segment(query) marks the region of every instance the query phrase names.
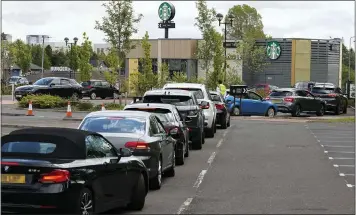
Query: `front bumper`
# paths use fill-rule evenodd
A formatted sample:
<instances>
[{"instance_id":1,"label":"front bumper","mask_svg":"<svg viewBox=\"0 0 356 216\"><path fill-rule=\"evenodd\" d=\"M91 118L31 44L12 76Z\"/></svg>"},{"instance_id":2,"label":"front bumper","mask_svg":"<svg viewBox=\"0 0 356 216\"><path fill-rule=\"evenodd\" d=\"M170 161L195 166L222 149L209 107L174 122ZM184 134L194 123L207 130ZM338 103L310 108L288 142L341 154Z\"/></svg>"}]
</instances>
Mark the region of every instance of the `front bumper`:
<instances>
[{"instance_id":1,"label":"front bumper","mask_svg":"<svg viewBox=\"0 0 356 216\"><path fill-rule=\"evenodd\" d=\"M337 108L338 102L336 99L332 98L325 98L325 99L323 98L324 103L325 101L326 106L326 110L328 111L335 110L336 106Z\"/></svg>"},{"instance_id":2,"label":"front bumper","mask_svg":"<svg viewBox=\"0 0 356 216\"><path fill-rule=\"evenodd\" d=\"M20 100L24 97L28 95L33 94L33 92L31 91L15 91L14 93L14 97L19 100Z\"/></svg>"},{"instance_id":3,"label":"front bumper","mask_svg":"<svg viewBox=\"0 0 356 216\"><path fill-rule=\"evenodd\" d=\"M291 113L294 109L295 108L294 104L290 104L286 103L287 104L276 104L278 111L278 112L285 113Z\"/></svg>"}]
</instances>

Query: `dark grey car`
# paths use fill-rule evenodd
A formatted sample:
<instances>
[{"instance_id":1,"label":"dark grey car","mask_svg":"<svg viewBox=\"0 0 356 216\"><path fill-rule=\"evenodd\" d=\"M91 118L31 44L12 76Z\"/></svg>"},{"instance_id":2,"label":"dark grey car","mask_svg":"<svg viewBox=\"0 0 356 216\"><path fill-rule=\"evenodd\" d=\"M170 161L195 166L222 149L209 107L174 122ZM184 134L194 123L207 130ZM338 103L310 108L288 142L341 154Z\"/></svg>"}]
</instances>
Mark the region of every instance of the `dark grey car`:
<instances>
[{"instance_id":1,"label":"dark grey car","mask_svg":"<svg viewBox=\"0 0 356 216\"><path fill-rule=\"evenodd\" d=\"M160 189L162 181L162 174L172 178L175 174L175 148L176 140L171 137L165 130L163 125L159 119L152 113L137 111L101 111L88 114L80 124L79 129L97 132L104 136L107 139L118 149L125 147L131 149L134 156L136 156L144 162L149 172L149 179L150 189Z\"/></svg>"}]
</instances>

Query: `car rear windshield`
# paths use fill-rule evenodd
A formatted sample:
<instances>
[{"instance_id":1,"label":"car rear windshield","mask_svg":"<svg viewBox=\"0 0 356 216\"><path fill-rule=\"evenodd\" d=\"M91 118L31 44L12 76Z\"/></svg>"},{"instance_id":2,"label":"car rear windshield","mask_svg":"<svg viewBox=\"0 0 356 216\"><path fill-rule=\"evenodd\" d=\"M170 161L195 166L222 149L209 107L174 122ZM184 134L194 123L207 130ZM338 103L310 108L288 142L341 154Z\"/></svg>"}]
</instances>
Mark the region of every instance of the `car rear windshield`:
<instances>
[{"instance_id":1,"label":"car rear windshield","mask_svg":"<svg viewBox=\"0 0 356 216\"><path fill-rule=\"evenodd\" d=\"M322 94L327 94L334 93L334 88L329 88L317 87L313 87L311 91L313 92L311 93Z\"/></svg>"},{"instance_id":2,"label":"car rear windshield","mask_svg":"<svg viewBox=\"0 0 356 216\"><path fill-rule=\"evenodd\" d=\"M2 145L1 152L4 153L20 153L39 154L48 154L52 153L55 149L56 148L56 144L51 143L37 142L33 142L19 141L17 142L8 142Z\"/></svg>"},{"instance_id":3,"label":"car rear windshield","mask_svg":"<svg viewBox=\"0 0 356 216\"><path fill-rule=\"evenodd\" d=\"M204 99L204 95L201 89L189 88L167 88L165 89L178 90L184 90L189 91L193 93L195 95L196 99Z\"/></svg>"},{"instance_id":4,"label":"car rear windshield","mask_svg":"<svg viewBox=\"0 0 356 216\"><path fill-rule=\"evenodd\" d=\"M293 94L293 92L287 91L274 91L268 96L273 97L279 97L292 96Z\"/></svg>"},{"instance_id":5,"label":"car rear windshield","mask_svg":"<svg viewBox=\"0 0 356 216\"><path fill-rule=\"evenodd\" d=\"M194 103L191 97L187 96L171 95L145 95L143 99L143 103L161 103L170 104L178 106L187 106L194 105Z\"/></svg>"},{"instance_id":6,"label":"car rear windshield","mask_svg":"<svg viewBox=\"0 0 356 216\"><path fill-rule=\"evenodd\" d=\"M127 117L113 116L111 117L89 117L85 119L83 123L80 127L81 130L91 131L101 133L128 133L141 134L145 134L146 126L146 119L143 117Z\"/></svg>"},{"instance_id":7,"label":"car rear windshield","mask_svg":"<svg viewBox=\"0 0 356 216\"><path fill-rule=\"evenodd\" d=\"M162 123L165 122L170 122L174 121L174 118L172 113L169 109L155 108L129 108L124 110L135 110L148 112L153 113L160 119Z\"/></svg>"}]
</instances>

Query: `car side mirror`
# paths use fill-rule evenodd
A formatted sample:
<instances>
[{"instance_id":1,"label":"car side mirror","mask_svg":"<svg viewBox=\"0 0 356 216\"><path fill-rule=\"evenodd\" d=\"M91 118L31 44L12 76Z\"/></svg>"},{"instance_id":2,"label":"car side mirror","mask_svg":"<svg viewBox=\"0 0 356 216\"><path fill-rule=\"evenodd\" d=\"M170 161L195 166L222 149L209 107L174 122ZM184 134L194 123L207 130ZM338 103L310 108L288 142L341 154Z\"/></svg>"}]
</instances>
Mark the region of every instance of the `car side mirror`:
<instances>
[{"instance_id":1,"label":"car side mirror","mask_svg":"<svg viewBox=\"0 0 356 216\"><path fill-rule=\"evenodd\" d=\"M51 87L56 86L54 85L56 84L52 83L48 86Z\"/></svg>"},{"instance_id":2,"label":"car side mirror","mask_svg":"<svg viewBox=\"0 0 356 216\"><path fill-rule=\"evenodd\" d=\"M120 156L123 157L128 157L132 156L132 151L130 149L126 148L120 148L119 151Z\"/></svg>"},{"instance_id":3,"label":"car side mirror","mask_svg":"<svg viewBox=\"0 0 356 216\"><path fill-rule=\"evenodd\" d=\"M203 101L200 103L200 107L203 109L209 109L209 103L207 101Z\"/></svg>"},{"instance_id":4,"label":"car side mirror","mask_svg":"<svg viewBox=\"0 0 356 216\"><path fill-rule=\"evenodd\" d=\"M185 119L185 122L191 122L192 120L192 118L187 116Z\"/></svg>"}]
</instances>

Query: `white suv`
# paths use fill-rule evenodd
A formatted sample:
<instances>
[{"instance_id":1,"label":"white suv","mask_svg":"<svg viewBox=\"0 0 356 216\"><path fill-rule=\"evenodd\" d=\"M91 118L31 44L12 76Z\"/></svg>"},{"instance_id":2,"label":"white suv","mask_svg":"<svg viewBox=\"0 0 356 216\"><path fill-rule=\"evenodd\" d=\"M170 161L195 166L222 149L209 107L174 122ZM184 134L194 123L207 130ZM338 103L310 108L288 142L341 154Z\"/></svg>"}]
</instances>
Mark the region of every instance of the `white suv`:
<instances>
[{"instance_id":1,"label":"white suv","mask_svg":"<svg viewBox=\"0 0 356 216\"><path fill-rule=\"evenodd\" d=\"M190 83L168 83L162 88L165 89L176 89L187 90L195 93L195 95L200 104L201 108L203 109L205 125L205 136L208 137L213 137L216 132L216 115L217 111L215 106L209 93L209 92L204 84Z\"/></svg>"}]
</instances>

